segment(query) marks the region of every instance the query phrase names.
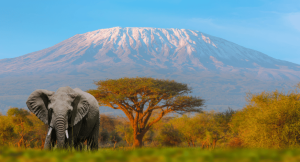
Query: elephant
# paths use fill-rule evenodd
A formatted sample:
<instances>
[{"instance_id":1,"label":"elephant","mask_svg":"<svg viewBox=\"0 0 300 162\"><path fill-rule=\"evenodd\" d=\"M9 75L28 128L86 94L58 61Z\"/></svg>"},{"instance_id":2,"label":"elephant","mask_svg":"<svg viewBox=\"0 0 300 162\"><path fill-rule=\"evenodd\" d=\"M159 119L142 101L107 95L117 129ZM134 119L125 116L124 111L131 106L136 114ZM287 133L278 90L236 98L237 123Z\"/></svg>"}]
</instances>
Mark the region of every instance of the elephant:
<instances>
[{"instance_id":1,"label":"elephant","mask_svg":"<svg viewBox=\"0 0 300 162\"><path fill-rule=\"evenodd\" d=\"M77 150L83 150L83 144L87 139L87 149L94 150L98 150L99 123L100 125L99 107L98 103L94 96L77 88L73 89L67 86L59 88L56 92L50 91L43 89L38 89L31 93L26 102L28 109L33 113L43 122L48 126L48 132L45 139L44 150L53 149L56 142L56 148L61 149L71 148L73 147Z\"/></svg>"}]
</instances>

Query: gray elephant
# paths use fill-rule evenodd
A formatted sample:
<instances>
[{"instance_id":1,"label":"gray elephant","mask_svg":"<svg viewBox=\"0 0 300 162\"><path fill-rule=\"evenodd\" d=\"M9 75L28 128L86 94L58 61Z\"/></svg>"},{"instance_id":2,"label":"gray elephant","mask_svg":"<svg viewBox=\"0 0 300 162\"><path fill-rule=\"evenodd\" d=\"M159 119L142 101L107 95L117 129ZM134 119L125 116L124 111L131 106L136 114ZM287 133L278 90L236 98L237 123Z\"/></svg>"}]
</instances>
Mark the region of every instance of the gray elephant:
<instances>
[{"instance_id":1,"label":"gray elephant","mask_svg":"<svg viewBox=\"0 0 300 162\"><path fill-rule=\"evenodd\" d=\"M97 100L91 95L83 91L78 88L73 89L69 87L61 87L55 92L50 91L42 89L35 90L28 98L26 103L30 111L32 112L41 120L46 124L50 126L49 127L45 142L44 149L52 149L57 141L57 148L75 147L75 149L82 149L84 141L87 139L88 149L93 150L97 150L98 148L99 122L100 124L99 115L99 108Z\"/></svg>"}]
</instances>

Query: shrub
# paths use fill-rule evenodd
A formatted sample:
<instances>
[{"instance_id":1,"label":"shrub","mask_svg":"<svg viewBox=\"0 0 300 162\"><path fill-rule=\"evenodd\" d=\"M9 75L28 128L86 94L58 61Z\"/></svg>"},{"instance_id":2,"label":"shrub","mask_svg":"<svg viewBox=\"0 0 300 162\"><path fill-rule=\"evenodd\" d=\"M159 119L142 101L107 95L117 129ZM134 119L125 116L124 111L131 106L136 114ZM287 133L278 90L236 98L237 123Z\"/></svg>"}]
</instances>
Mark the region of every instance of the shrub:
<instances>
[{"instance_id":1,"label":"shrub","mask_svg":"<svg viewBox=\"0 0 300 162\"><path fill-rule=\"evenodd\" d=\"M233 131L237 133L239 137L242 141L244 146L258 148L280 148L295 147L299 146L300 142L300 94L295 90L286 94L283 92L276 91L270 92L263 92L259 94L248 94L247 97L248 104L240 111L234 115L231 125Z\"/></svg>"},{"instance_id":2,"label":"shrub","mask_svg":"<svg viewBox=\"0 0 300 162\"><path fill-rule=\"evenodd\" d=\"M100 131L99 135L99 139L101 143L102 144L106 144L104 143L108 142L109 138L109 134L107 130L105 129L104 129Z\"/></svg>"},{"instance_id":3,"label":"shrub","mask_svg":"<svg viewBox=\"0 0 300 162\"><path fill-rule=\"evenodd\" d=\"M242 146L242 140L238 137L233 137L229 142L228 146L231 148L241 148Z\"/></svg>"},{"instance_id":4,"label":"shrub","mask_svg":"<svg viewBox=\"0 0 300 162\"><path fill-rule=\"evenodd\" d=\"M162 129L161 129L158 137L157 137L161 144L165 146L177 146L182 142L181 138L182 138L180 133L177 129L173 129L175 128L170 124L165 124Z\"/></svg>"}]
</instances>

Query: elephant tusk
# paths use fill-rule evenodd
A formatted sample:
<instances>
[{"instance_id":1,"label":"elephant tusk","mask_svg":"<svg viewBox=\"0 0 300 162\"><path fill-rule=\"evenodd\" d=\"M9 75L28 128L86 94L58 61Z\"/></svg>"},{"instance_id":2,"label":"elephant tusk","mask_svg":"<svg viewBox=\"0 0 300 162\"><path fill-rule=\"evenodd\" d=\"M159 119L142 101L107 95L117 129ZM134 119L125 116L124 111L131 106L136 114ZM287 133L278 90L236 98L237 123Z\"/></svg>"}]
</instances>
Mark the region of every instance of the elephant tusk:
<instances>
[{"instance_id":1,"label":"elephant tusk","mask_svg":"<svg viewBox=\"0 0 300 162\"><path fill-rule=\"evenodd\" d=\"M50 127L50 128L47 135L50 135L52 131L52 127Z\"/></svg>"},{"instance_id":2,"label":"elephant tusk","mask_svg":"<svg viewBox=\"0 0 300 162\"><path fill-rule=\"evenodd\" d=\"M65 131L66 133L67 140L69 138L68 134L68 130Z\"/></svg>"}]
</instances>

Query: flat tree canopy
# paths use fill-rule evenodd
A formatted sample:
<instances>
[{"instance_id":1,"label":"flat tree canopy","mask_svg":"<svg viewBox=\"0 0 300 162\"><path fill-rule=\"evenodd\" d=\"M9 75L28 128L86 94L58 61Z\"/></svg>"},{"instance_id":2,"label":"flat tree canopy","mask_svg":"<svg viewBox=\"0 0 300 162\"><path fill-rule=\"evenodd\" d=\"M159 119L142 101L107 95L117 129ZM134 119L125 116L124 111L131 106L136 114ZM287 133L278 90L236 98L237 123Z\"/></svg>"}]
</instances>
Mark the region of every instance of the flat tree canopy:
<instances>
[{"instance_id":1,"label":"flat tree canopy","mask_svg":"<svg viewBox=\"0 0 300 162\"><path fill-rule=\"evenodd\" d=\"M202 107L204 104L204 100L198 97L188 96L186 95L191 92L191 88L187 86L187 84L175 82L174 80L155 79L148 77L125 78L101 80L94 83L98 86L96 90L88 90L87 92L93 95L98 101L101 106L107 106L115 109L119 109L123 111L130 121L134 131L134 147L142 147L142 138L152 125L159 121L162 117L171 112L176 112L182 114L188 112L202 112ZM150 121L149 120L154 111L159 112L159 116L155 119Z\"/></svg>"}]
</instances>

